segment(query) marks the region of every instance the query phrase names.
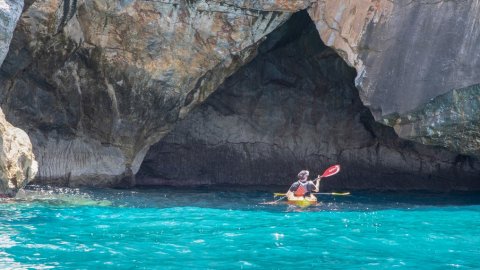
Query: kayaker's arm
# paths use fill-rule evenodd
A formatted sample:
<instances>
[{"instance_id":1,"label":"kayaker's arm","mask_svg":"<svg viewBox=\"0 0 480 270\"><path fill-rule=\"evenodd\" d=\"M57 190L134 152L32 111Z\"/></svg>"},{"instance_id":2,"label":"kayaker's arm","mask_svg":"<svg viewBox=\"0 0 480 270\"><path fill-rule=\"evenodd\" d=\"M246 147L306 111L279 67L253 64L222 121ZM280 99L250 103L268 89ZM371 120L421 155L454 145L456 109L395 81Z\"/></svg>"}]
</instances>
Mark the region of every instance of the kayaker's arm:
<instances>
[{"instance_id":1,"label":"kayaker's arm","mask_svg":"<svg viewBox=\"0 0 480 270\"><path fill-rule=\"evenodd\" d=\"M286 196L287 198L291 198L294 197L294 192L293 192L289 190L288 192L287 190Z\"/></svg>"}]
</instances>

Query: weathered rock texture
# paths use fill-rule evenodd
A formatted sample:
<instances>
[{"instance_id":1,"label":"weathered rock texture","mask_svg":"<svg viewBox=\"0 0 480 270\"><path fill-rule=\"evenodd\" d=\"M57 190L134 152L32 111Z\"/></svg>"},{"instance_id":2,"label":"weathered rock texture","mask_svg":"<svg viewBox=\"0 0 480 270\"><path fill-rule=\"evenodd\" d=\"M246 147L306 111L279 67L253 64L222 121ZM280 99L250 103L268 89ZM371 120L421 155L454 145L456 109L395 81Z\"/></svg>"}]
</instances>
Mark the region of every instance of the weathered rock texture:
<instances>
[{"instance_id":1,"label":"weathered rock texture","mask_svg":"<svg viewBox=\"0 0 480 270\"><path fill-rule=\"evenodd\" d=\"M198 108L192 112L168 135L148 153L137 178L138 183L147 185L158 184L184 185L195 184L222 184L287 185L294 181L297 171L307 168L314 173L320 173L329 165L337 163L343 165L341 173L322 182L322 190L355 189L381 189L480 190L480 164L475 159L455 154L439 148L425 146L397 138L393 129L376 123L367 108L363 105L353 84L355 73L333 50L323 45L314 26L307 15L303 13L294 15L290 22L271 34L255 59L232 76Z\"/></svg>"},{"instance_id":2,"label":"weathered rock texture","mask_svg":"<svg viewBox=\"0 0 480 270\"><path fill-rule=\"evenodd\" d=\"M38 165L32 151L32 146L28 136L24 131L11 125L8 121L5 120L5 116L0 108L0 197L5 195L10 196L14 196L17 191L22 188L31 180L35 177L38 169Z\"/></svg>"},{"instance_id":3,"label":"weathered rock texture","mask_svg":"<svg viewBox=\"0 0 480 270\"><path fill-rule=\"evenodd\" d=\"M390 120L386 119L387 123L392 126L401 137L420 142L427 145L440 145L466 155L480 156L480 85L477 85L469 87L451 91L434 99L430 102L414 111L407 113L400 117L397 115L392 115Z\"/></svg>"},{"instance_id":4,"label":"weathered rock texture","mask_svg":"<svg viewBox=\"0 0 480 270\"><path fill-rule=\"evenodd\" d=\"M322 39L326 45L335 49L349 65L356 68L358 74L355 81L362 101L372 112L377 121L391 123L392 113L403 117L413 110L428 103L431 99L456 89L464 88L480 83L480 15L480 0L445 1L431 0L409 1L374 0L319 0L309 9L309 13L315 22ZM469 124L451 122L447 124L458 127L438 130L442 135L437 138L424 138L435 144L449 147L449 149L480 156L479 152L470 151L478 139L478 129L475 121ZM467 133L471 135L459 138L463 142L449 143L442 142L457 136L451 132L460 129L474 127ZM400 131L399 135L403 137L406 133ZM434 119L422 122L428 124ZM427 129L432 127L424 126L420 129ZM456 108L443 108L448 111ZM437 116L425 116L439 119ZM412 139L409 135L404 138ZM440 120L446 122L448 118Z\"/></svg>"},{"instance_id":5,"label":"weathered rock texture","mask_svg":"<svg viewBox=\"0 0 480 270\"><path fill-rule=\"evenodd\" d=\"M270 0L260 1L200 1L178 0L158 1L76 0L43 0L28 2L16 29L9 53L0 72L0 104L9 120L17 126L26 130L31 137L39 164L38 182L71 185L130 185L149 147L170 131L175 123L216 89L224 79L253 57L263 37L285 21L293 12L307 7L311 1L274 1Z\"/></svg>"},{"instance_id":6,"label":"weathered rock texture","mask_svg":"<svg viewBox=\"0 0 480 270\"><path fill-rule=\"evenodd\" d=\"M9 49L9 47L17 21L20 16L23 7L24 1L22 0L0 0L0 67Z\"/></svg>"}]
</instances>

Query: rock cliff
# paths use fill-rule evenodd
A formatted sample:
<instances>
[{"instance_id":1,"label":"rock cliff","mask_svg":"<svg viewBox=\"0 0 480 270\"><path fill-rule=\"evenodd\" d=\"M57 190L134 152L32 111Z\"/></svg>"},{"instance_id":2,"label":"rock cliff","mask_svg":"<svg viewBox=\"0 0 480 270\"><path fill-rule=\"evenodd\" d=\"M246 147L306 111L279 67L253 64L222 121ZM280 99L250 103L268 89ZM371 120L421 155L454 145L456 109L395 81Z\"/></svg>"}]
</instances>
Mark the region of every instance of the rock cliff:
<instances>
[{"instance_id":1,"label":"rock cliff","mask_svg":"<svg viewBox=\"0 0 480 270\"><path fill-rule=\"evenodd\" d=\"M146 1L45 0L28 2L16 28L10 51L0 71L0 104L10 122L23 129L30 135L40 167L37 179L39 182L69 185L129 186L134 184L133 176L137 171L149 147L170 131L176 122L211 94L224 79L255 56L256 49L264 36L288 19L292 12L306 8L312 1L237 1L190 1L186 0Z\"/></svg>"},{"instance_id":2,"label":"rock cliff","mask_svg":"<svg viewBox=\"0 0 480 270\"><path fill-rule=\"evenodd\" d=\"M14 127L7 121L0 107L0 196L14 196L18 189L23 188L36 174L38 168L33 154L30 140L27 134L23 131ZM24 4L22 0L4 0L0 2L0 66L1 66L8 52L10 44L17 21L19 18Z\"/></svg>"},{"instance_id":3,"label":"rock cliff","mask_svg":"<svg viewBox=\"0 0 480 270\"><path fill-rule=\"evenodd\" d=\"M38 165L32 151L32 146L28 136L23 130L16 128L6 121L2 111L0 108L0 197L5 196L14 196L19 189L25 187L25 185L35 177L38 169Z\"/></svg>"},{"instance_id":4,"label":"rock cliff","mask_svg":"<svg viewBox=\"0 0 480 270\"><path fill-rule=\"evenodd\" d=\"M480 163L474 159L456 154L440 148L426 146L397 138L393 129L376 123L368 109L363 105L354 86L355 70L349 67L334 51L322 44L313 24L306 14L298 13L285 25L271 34L259 50L259 55L252 61L229 78L197 109L193 111L168 135L148 153L137 178L138 183L147 185L156 184L180 185L185 184L226 184L287 185L294 181L296 173L302 169L309 169L314 173L320 173L329 165L337 163L342 165L342 173L322 182L322 190L355 189L410 190L414 189L433 190L480 190Z\"/></svg>"},{"instance_id":5,"label":"rock cliff","mask_svg":"<svg viewBox=\"0 0 480 270\"><path fill-rule=\"evenodd\" d=\"M373 0L173 0L151 1L129 0L30 0L24 1L0 0L0 61L5 57L0 70L0 105L8 122L25 131L30 137L39 166L36 182L60 185L135 186L135 176L150 146L162 140L149 155L142 170L140 184L165 183L192 183L284 184L302 166L317 172L330 163L344 163L344 173L325 187L400 189L478 189L480 147L478 126L480 53L479 0L451 1L425 0L411 1ZM307 10L284 26L279 28L298 10ZM12 37L12 32L23 5L23 10ZM192 111L206 101L205 105L190 115ZM266 42L264 37L276 29Z\"/></svg>"},{"instance_id":6,"label":"rock cliff","mask_svg":"<svg viewBox=\"0 0 480 270\"><path fill-rule=\"evenodd\" d=\"M313 4L309 11L325 44L335 49L350 66L355 67L358 73L355 82L363 102L372 112L377 121L389 124L394 123L393 118L404 118L421 107L431 107L439 103L431 100L444 94L452 96L455 89L473 87L480 83L480 52L479 48L480 40L480 0L452 1L423 0L419 1L363 0L356 1L342 0L320 0ZM451 150L480 156L478 145L478 121L468 118L464 119L470 123L459 123L448 117L440 119L440 116L424 116L436 119L415 123L421 129L434 129L439 132L429 134L425 132L419 142L426 142L447 147ZM397 135L409 139L415 139L419 136L412 136L400 126L396 126ZM461 129L467 129L461 138L453 133ZM455 136L463 142L447 143ZM430 126L436 121L445 123L442 125ZM454 107L442 109L456 111ZM455 103L443 103L445 107Z\"/></svg>"}]
</instances>

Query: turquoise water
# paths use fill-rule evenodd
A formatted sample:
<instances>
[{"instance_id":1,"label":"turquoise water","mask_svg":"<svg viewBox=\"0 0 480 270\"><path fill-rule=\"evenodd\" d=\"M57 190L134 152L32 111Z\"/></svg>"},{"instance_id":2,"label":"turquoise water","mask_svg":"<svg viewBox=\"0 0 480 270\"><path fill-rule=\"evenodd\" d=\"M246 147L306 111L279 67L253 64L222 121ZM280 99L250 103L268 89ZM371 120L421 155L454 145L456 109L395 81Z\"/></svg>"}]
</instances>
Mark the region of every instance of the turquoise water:
<instances>
[{"instance_id":1,"label":"turquoise water","mask_svg":"<svg viewBox=\"0 0 480 270\"><path fill-rule=\"evenodd\" d=\"M321 205L302 209L284 204L263 206L262 202L271 200L271 193L261 192L163 189L111 190L46 189L34 188L13 201L0 203L0 269L233 269L383 269L387 268L420 269L480 269L480 195L410 194L354 194L350 196L323 196Z\"/></svg>"}]
</instances>

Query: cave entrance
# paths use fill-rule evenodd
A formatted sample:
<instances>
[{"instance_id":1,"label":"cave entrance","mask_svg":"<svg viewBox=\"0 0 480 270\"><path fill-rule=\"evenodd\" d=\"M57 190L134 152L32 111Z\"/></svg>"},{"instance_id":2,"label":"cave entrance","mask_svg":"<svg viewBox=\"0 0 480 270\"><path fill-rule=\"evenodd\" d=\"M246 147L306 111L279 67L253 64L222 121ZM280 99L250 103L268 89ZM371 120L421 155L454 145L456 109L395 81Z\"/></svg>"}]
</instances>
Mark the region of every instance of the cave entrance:
<instances>
[{"instance_id":1,"label":"cave entrance","mask_svg":"<svg viewBox=\"0 0 480 270\"><path fill-rule=\"evenodd\" d=\"M137 185L251 185L277 188L291 184L299 170L309 169L312 176L333 164L342 164L342 173L322 183L322 190L387 189L437 189L452 188L447 178L436 178L439 174L456 174L448 160L454 160L454 155L443 150L435 149L398 139L392 129L375 123L370 112L362 103L354 84L356 73L337 53L322 42L313 22L305 10L295 14L283 25L270 34L258 50L258 54L254 60L241 68L224 82L202 105L195 109L168 135L150 149L137 176ZM471 181L475 176L467 173L460 186ZM438 155L439 159L432 159L432 155Z\"/></svg>"}]
</instances>

